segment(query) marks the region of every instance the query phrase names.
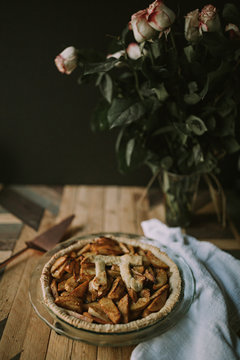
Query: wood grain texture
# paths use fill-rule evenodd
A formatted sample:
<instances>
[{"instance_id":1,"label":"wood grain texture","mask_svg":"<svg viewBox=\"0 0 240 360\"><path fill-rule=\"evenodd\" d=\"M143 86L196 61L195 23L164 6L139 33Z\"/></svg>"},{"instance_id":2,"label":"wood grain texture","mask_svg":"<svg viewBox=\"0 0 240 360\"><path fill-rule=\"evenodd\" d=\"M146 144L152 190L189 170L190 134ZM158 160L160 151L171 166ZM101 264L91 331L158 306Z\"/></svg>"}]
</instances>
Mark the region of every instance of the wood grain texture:
<instances>
[{"instance_id":1,"label":"wood grain texture","mask_svg":"<svg viewBox=\"0 0 240 360\"><path fill-rule=\"evenodd\" d=\"M19 284L26 265L26 260L29 256L29 252L24 252L21 256L17 258L11 263L7 266L1 279L0 284L0 288L5 290L0 292L0 321L8 316L18 289L18 284ZM13 252L14 253L20 250L25 247L25 240L31 240L36 233L33 229L25 225L16 245ZM11 284L11 286L8 285Z\"/></svg>"},{"instance_id":2,"label":"wood grain texture","mask_svg":"<svg viewBox=\"0 0 240 360\"><path fill-rule=\"evenodd\" d=\"M29 300L28 295L30 276L39 259L42 254L38 251L30 249L25 253L25 260L20 279L16 282L14 282L15 286L8 286L17 288L14 295L12 304L10 313L8 315L8 319L0 343L0 359L10 359L18 354L22 352L24 340L26 339L26 334L30 319L32 309ZM53 221L52 216L46 214L43 218L42 222L40 226L40 230L43 231L49 226L49 220ZM15 265L15 272L17 273L20 267ZM3 277L3 281L8 272L7 270ZM5 307L5 315L7 309ZM12 346L8 346L10 342ZM33 344L29 343L30 347ZM13 283L9 282L8 285ZM1 315L3 315L3 311Z\"/></svg>"},{"instance_id":3,"label":"wood grain texture","mask_svg":"<svg viewBox=\"0 0 240 360\"><path fill-rule=\"evenodd\" d=\"M118 360L129 360L134 346L120 347L99 347L72 340L57 334L53 331L37 316L32 308L28 299L28 289L30 276L33 268L38 261L40 255L31 249L9 264L0 278L0 332L2 336L0 343L0 359L66 360ZM141 187L132 187L75 185L73 186L65 186L63 190L56 191L43 186L37 186L25 187L21 195L27 196L40 205L46 207L41 219L39 232L47 229L52 225L74 213L75 217L66 236L67 237L99 232L121 232L142 234L141 221L154 217L164 221L165 213L162 195L157 189L151 189L150 193L140 203L139 201L145 189ZM228 251L234 255L240 254L240 238L237 228L229 218L228 227L224 229L217 223L213 208L208 194L205 192L198 200L196 211L196 224L184 231L190 232L200 240L207 240ZM10 234L12 225L21 226L22 220L3 208L0 212L0 239L11 238ZM19 232L15 232L15 244L13 253L23 248L26 240L31 240L36 236L36 231L28 225L23 225ZM51 203L60 208L56 219ZM6 256L11 250L0 250L0 256ZM39 200L42 195L46 200ZM61 203L58 202L61 197Z\"/></svg>"},{"instance_id":4,"label":"wood grain texture","mask_svg":"<svg viewBox=\"0 0 240 360\"><path fill-rule=\"evenodd\" d=\"M72 346L73 341L72 340L62 336L55 333L55 331L51 330L48 345L46 356L46 360L50 360L66 359L66 360L71 358ZM71 214L75 214L75 207L77 190L77 186L67 186L64 188L62 200L60 207L60 210L58 216L58 221L62 220L66 217Z\"/></svg>"},{"instance_id":5,"label":"wood grain texture","mask_svg":"<svg viewBox=\"0 0 240 360\"><path fill-rule=\"evenodd\" d=\"M40 360L44 359L47 351L48 342L50 334L50 328L38 317L33 308L31 309L29 320L22 348L21 360L30 360L28 359Z\"/></svg>"}]
</instances>

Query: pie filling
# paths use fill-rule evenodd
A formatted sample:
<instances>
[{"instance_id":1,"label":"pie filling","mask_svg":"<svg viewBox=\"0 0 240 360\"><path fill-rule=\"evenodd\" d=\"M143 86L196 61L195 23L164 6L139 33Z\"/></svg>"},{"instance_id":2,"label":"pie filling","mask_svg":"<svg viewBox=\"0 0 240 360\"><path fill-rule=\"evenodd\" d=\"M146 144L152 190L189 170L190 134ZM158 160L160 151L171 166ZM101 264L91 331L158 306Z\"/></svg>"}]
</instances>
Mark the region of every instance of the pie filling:
<instances>
[{"instance_id":1,"label":"pie filling","mask_svg":"<svg viewBox=\"0 0 240 360\"><path fill-rule=\"evenodd\" d=\"M55 254L44 267L41 277L41 281L45 304L57 315L69 323L77 327L103 332L126 331L140 328L155 322L170 312L179 298L181 287L181 280L177 266L168 256L156 247L133 240L123 238L118 241L111 237L102 236L96 239L83 240Z\"/></svg>"}]
</instances>

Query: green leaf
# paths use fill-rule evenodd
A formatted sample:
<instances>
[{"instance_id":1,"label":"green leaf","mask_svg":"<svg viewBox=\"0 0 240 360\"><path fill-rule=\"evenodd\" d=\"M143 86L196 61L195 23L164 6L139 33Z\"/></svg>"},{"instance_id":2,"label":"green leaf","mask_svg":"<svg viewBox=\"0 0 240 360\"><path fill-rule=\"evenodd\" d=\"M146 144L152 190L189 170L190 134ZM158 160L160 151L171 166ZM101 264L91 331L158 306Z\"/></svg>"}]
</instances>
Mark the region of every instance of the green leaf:
<instances>
[{"instance_id":1,"label":"green leaf","mask_svg":"<svg viewBox=\"0 0 240 360\"><path fill-rule=\"evenodd\" d=\"M130 166L131 162L131 160L135 144L135 139L133 138L129 140L126 147L126 163L128 167Z\"/></svg>"},{"instance_id":2,"label":"green leaf","mask_svg":"<svg viewBox=\"0 0 240 360\"><path fill-rule=\"evenodd\" d=\"M170 169L173 164L173 158L169 156L165 156L165 157L161 159L160 164L163 169L168 170Z\"/></svg>"},{"instance_id":3,"label":"green leaf","mask_svg":"<svg viewBox=\"0 0 240 360\"><path fill-rule=\"evenodd\" d=\"M202 35L201 41L208 50L214 57L218 57L221 58L226 57L229 47L229 41L222 33L214 32L204 32Z\"/></svg>"},{"instance_id":4,"label":"green leaf","mask_svg":"<svg viewBox=\"0 0 240 360\"><path fill-rule=\"evenodd\" d=\"M184 102L189 105L194 105L201 101L201 97L197 94L196 93L193 93L189 94L185 94L184 97Z\"/></svg>"},{"instance_id":5,"label":"green leaf","mask_svg":"<svg viewBox=\"0 0 240 360\"><path fill-rule=\"evenodd\" d=\"M174 126L170 125L165 125L167 126L163 126L152 133L152 136L156 136L166 133L171 132L175 130Z\"/></svg>"},{"instance_id":6,"label":"green leaf","mask_svg":"<svg viewBox=\"0 0 240 360\"><path fill-rule=\"evenodd\" d=\"M129 124L139 119L144 115L145 111L145 109L142 103L134 101L133 99L115 98L113 101L111 106L108 112L108 120L110 128L115 128L113 127Z\"/></svg>"},{"instance_id":7,"label":"green leaf","mask_svg":"<svg viewBox=\"0 0 240 360\"><path fill-rule=\"evenodd\" d=\"M182 116L182 112L181 111L178 107L176 103L176 102L171 101L170 103L170 100L167 104L168 110L171 116L179 120L181 120Z\"/></svg>"},{"instance_id":8,"label":"green leaf","mask_svg":"<svg viewBox=\"0 0 240 360\"><path fill-rule=\"evenodd\" d=\"M201 101L206 95L208 91L209 85L209 78L207 78L207 80L201 92L197 93L198 87L197 83L195 81L191 82L188 84L189 90L189 94L185 94L184 97L185 104L186 103L190 105L194 105Z\"/></svg>"},{"instance_id":9,"label":"green leaf","mask_svg":"<svg viewBox=\"0 0 240 360\"><path fill-rule=\"evenodd\" d=\"M207 76L207 80L202 90L199 94L201 98L201 99L205 99L204 98L208 92L209 86L209 79Z\"/></svg>"},{"instance_id":10,"label":"green leaf","mask_svg":"<svg viewBox=\"0 0 240 360\"><path fill-rule=\"evenodd\" d=\"M205 157L204 161L199 163L196 167L196 172L201 173L208 173L216 169L217 164L217 160L215 156L214 156L209 152L208 152Z\"/></svg>"},{"instance_id":11,"label":"green leaf","mask_svg":"<svg viewBox=\"0 0 240 360\"><path fill-rule=\"evenodd\" d=\"M119 132L116 140L115 149L116 152L119 152L119 150L121 142L125 129L125 127L123 127Z\"/></svg>"},{"instance_id":12,"label":"green leaf","mask_svg":"<svg viewBox=\"0 0 240 360\"><path fill-rule=\"evenodd\" d=\"M107 116L109 108L109 105L107 101L103 99L98 103L98 104L96 108L94 109L91 120L91 127L93 131L104 130L105 130L109 129L109 125L108 123Z\"/></svg>"},{"instance_id":13,"label":"green leaf","mask_svg":"<svg viewBox=\"0 0 240 360\"><path fill-rule=\"evenodd\" d=\"M216 120L214 116L212 115L213 116L209 116L205 121L207 128L209 131L213 131L215 129L216 125Z\"/></svg>"},{"instance_id":14,"label":"green leaf","mask_svg":"<svg viewBox=\"0 0 240 360\"><path fill-rule=\"evenodd\" d=\"M197 165L199 163L204 161L204 158L203 153L199 144L195 144L197 145L194 145L192 150L193 158L195 165Z\"/></svg>"},{"instance_id":15,"label":"green leaf","mask_svg":"<svg viewBox=\"0 0 240 360\"><path fill-rule=\"evenodd\" d=\"M217 111L221 117L227 117L233 110L236 116L236 111L235 113L236 107L236 103L230 98L224 98L222 102L218 106Z\"/></svg>"},{"instance_id":16,"label":"green leaf","mask_svg":"<svg viewBox=\"0 0 240 360\"><path fill-rule=\"evenodd\" d=\"M178 70L178 64L179 62L177 50L174 48L170 48L167 53L167 68L171 75L174 75Z\"/></svg>"},{"instance_id":17,"label":"green leaf","mask_svg":"<svg viewBox=\"0 0 240 360\"><path fill-rule=\"evenodd\" d=\"M194 46L190 45L186 47L185 46L184 51L185 55L189 63L190 63L194 60L195 56L195 52L193 47Z\"/></svg>"},{"instance_id":18,"label":"green leaf","mask_svg":"<svg viewBox=\"0 0 240 360\"><path fill-rule=\"evenodd\" d=\"M118 143L119 143L117 150L117 156L119 169L121 173L125 173L131 170L134 170L147 163L146 162L148 154L146 150L142 145L141 140L137 136L132 126L124 127L124 131L119 133Z\"/></svg>"},{"instance_id":19,"label":"green leaf","mask_svg":"<svg viewBox=\"0 0 240 360\"><path fill-rule=\"evenodd\" d=\"M113 91L113 83L111 78L109 74L105 73L104 72L104 76L101 79L99 86L100 90L102 94L109 103L111 103L112 99Z\"/></svg>"},{"instance_id":20,"label":"green leaf","mask_svg":"<svg viewBox=\"0 0 240 360\"><path fill-rule=\"evenodd\" d=\"M231 72L232 72L232 66L229 62L223 61L222 61L219 67L215 70L209 73L208 74L208 82L209 88L213 89L215 90L218 86L222 86L223 83L225 79L227 79L228 74Z\"/></svg>"},{"instance_id":21,"label":"green leaf","mask_svg":"<svg viewBox=\"0 0 240 360\"><path fill-rule=\"evenodd\" d=\"M223 138L222 137L222 141L223 145L228 153L231 154L236 152L240 150L240 146L237 140L232 136L228 136Z\"/></svg>"},{"instance_id":22,"label":"green leaf","mask_svg":"<svg viewBox=\"0 0 240 360\"><path fill-rule=\"evenodd\" d=\"M92 74L102 72L107 72L114 68L119 61L119 59L111 58L110 58L106 60L107 61L96 63L91 63L85 64L84 75Z\"/></svg>"},{"instance_id":23,"label":"green leaf","mask_svg":"<svg viewBox=\"0 0 240 360\"><path fill-rule=\"evenodd\" d=\"M158 41L154 41L148 45L151 46L152 53L155 59L159 57L160 57L161 53L159 45L159 41L157 40Z\"/></svg>"},{"instance_id":24,"label":"green leaf","mask_svg":"<svg viewBox=\"0 0 240 360\"><path fill-rule=\"evenodd\" d=\"M186 125L189 130L195 134L199 136L204 134L207 130L207 128L203 120L198 117L194 115L190 115L187 119L186 121Z\"/></svg>"},{"instance_id":25,"label":"green leaf","mask_svg":"<svg viewBox=\"0 0 240 360\"><path fill-rule=\"evenodd\" d=\"M99 86L105 74L106 73L99 73L99 75L97 77L95 84L97 86Z\"/></svg>"},{"instance_id":26,"label":"green leaf","mask_svg":"<svg viewBox=\"0 0 240 360\"><path fill-rule=\"evenodd\" d=\"M159 88L154 88L152 89L155 93L157 97L160 102L164 102L169 96L169 95L163 83L162 83L157 87Z\"/></svg>"}]
</instances>

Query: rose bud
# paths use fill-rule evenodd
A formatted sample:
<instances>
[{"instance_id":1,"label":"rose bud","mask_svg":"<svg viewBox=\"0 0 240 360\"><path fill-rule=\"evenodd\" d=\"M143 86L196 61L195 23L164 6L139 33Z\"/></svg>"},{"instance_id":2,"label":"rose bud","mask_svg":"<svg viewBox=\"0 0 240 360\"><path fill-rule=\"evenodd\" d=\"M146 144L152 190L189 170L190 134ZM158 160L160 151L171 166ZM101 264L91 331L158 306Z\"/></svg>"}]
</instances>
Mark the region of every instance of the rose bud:
<instances>
[{"instance_id":1,"label":"rose bud","mask_svg":"<svg viewBox=\"0 0 240 360\"><path fill-rule=\"evenodd\" d=\"M133 30L133 32L135 39L138 43L140 43L144 41L149 40L156 34L156 32L148 23L147 16L148 18L148 13L146 9L145 10L141 10L131 16L131 21L129 24L129 28Z\"/></svg>"},{"instance_id":2,"label":"rose bud","mask_svg":"<svg viewBox=\"0 0 240 360\"><path fill-rule=\"evenodd\" d=\"M140 47L137 43L133 43L133 42L129 44L126 50L129 58L133 60L136 60L142 56L141 49L140 51ZM145 55L147 53L146 49L143 49L143 54Z\"/></svg>"},{"instance_id":3,"label":"rose bud","mask_svg":"<svg viewBox=\"0 0 240 360\"><path fill-rule=\"evenodd\" d=\"M193 11L188 13L185 17L185 37L187 41L195 43L199 38L200 36L199 27L199 10L197 9Z\"/></svg>"},{"instance_id":4,"label":"rose bud","mask_svg":"<svg viewBox=\"0 0 240 360\"><path fill-rule=\"evenodd\" d=\"M237 25L229 23L227 26L226 24L225 31L230 33L229 34L229 35L231 39L240 39L240 30Z\"/></svg>"},{"instance_id":5,"label":"rose bud","mask_svg":"<svg viewBox=\"0 0 240 360\"><path fill-rule=\"evenodd\" d=\"M124 56L125 52L124 50L119 50L121 51L118 51L112 54L108 54L107 57L107 59L112 57L118 59L122 56Z\"/></svg>"},{"instance_id":6,"label":"rose bud","mask_svg":"<svg viewBox=\"0 0 240 360\"><path fill-rule=\"evenodd\" d=\"M220 32L221 30L221 26L219 16L218 16L216 8L212 5L206 5L202 10L199 16L200 24L200 29L205 32Z\"/></svg>"},{"instance_id":7,"label":"rose bud","mask_svg":"<svg viewBox=\"0 0 240 360\"><path fill-rule=\"evenodd\" d=\"M71 74L73 70L77 67L77 58L78 60L77 54L77 50L72 46L70 47L68 47L65 49L55 58L55 62L56 66L60 72L67 74Z\"/></svg>"},{"instance_id":8,"label":"rose bud","mask_svg":"<svg viewBox=\"0 0 240 360\"><path fill-rule=\"evenodd\" d=\"M149 25L153 28L158 31L162 31L171 26L175 20L176 17L174 12L166 6L164 5L163 1L157 0L148 6L148 19Z\"/></svg>"}]
</instances>

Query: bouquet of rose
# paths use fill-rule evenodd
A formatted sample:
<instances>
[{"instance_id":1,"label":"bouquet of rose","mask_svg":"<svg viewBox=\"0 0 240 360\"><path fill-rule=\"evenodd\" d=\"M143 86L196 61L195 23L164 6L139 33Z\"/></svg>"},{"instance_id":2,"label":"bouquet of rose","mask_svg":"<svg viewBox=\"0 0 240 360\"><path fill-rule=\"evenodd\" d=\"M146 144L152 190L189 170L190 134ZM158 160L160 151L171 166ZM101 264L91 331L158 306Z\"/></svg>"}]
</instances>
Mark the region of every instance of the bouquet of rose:
<instances>
[{"instance_id":1,"label":"bouquet of rose","mask_svg":"<svg viewBox=\"0 0 240 360\"><path fill-rule=\"evenodd\" d=\"M226 4L221 13L212 5L205 6L201 11L197 9L184 16L177 15L161 1L156 0L146 9L133 14L129 23L120 36L112 39L110 54L100 55L93 51L68 47L56 57L55 64L62 73L69 74L78 66L80 71L79 83L91 81L98 87L102 95L92 120L92 129L103 130L119 129L116 147L119 169L123 172L147 164L155 174L162 168L178 174L207 173L218 170L219 160L226 155L238 151L240 147L238 142L239 136L240 68L240 11L232 4Z\"/></svg>"}]
</instances>

